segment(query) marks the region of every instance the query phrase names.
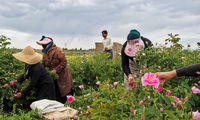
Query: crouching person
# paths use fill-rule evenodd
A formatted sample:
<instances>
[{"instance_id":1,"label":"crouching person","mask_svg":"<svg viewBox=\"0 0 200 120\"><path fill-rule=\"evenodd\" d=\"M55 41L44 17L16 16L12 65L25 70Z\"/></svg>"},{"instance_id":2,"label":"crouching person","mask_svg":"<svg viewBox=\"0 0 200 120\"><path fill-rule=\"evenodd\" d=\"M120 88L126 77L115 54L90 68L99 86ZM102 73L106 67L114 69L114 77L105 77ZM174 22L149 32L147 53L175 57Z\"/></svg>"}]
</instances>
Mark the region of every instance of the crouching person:
<instances>
[{"instance_id":1,"label":"crouching person","mask_svg":"<svg viewBox=\"0 0 200 120\"><path fill-rule=\"evenodd\" d=\"M20 92L19 92L13 95L17 98L21 98L23 96L28 96L30 91L34 89L36 89L36 96L35 96L37 100L46 99L54 100L56 99L55 92L55 88L53 79L51 78L49 73L45 70L44 66L39 62L42 61L42 55L38 53L37 54L31 46L26 46L28 47L24 48L22 52L20 52L13 54L14 57L19 60L25 63L25 70L24 74L19 77L18 79L13 81L15 84L20 83L30 78L30 82L28 86Z\"/></svg>"}]
</instances>

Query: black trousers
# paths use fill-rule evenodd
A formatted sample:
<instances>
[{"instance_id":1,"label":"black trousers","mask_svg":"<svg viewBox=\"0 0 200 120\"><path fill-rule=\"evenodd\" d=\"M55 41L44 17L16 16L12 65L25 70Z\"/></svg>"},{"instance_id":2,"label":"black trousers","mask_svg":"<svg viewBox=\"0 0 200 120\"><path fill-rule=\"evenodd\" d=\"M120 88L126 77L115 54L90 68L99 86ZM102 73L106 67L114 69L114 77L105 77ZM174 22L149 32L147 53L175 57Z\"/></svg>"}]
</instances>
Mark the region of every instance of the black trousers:
<instances>
[{"instance_id":1,"label":"black trousers","mask_svg":"<svg viewBox=\"0 0 200 120\"><path fill-rule=\"evenodd\" d=\"M50 83L47 83L43 85L41 85L41 86L37 88L36 97L37 100L46 99L52 100L56 100L56 94L54 82Z\"/></svg>"}]
</instances>

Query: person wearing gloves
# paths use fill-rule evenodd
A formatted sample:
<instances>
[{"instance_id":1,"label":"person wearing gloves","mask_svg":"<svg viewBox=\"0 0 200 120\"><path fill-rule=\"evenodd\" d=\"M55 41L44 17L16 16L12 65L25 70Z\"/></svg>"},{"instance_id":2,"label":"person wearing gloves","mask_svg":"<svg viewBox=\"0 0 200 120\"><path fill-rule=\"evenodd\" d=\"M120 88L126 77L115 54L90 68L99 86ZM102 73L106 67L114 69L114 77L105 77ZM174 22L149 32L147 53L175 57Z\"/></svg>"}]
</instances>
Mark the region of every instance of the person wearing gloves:
<instances>
[{"instance_id":1,"label":"person wearing gloves","mask_svg":"<svg viewBox=\"0 0 200 120\"><path fill-rule=\"evenodd\" d=\"M174 70L167 72L157 72L156 74L159 79L164 82L165 82L172 79L173 78L177 76L177 77L184 76L192 76L196 77L200 76L200 63L196 64L194 64L187 66L185 66L185 67Z\"/></svg>"},{"instance_id":2,"label":"person wearing gloves","mask_svg":"<svg viewBox=\"0 0 200 120\"><path fill-rule=\"evenodd\" d=\"M133 76L138 76L142 67L139 66L139 61L134 61L135 56L138 51L143 50L151 46L153 46L152 42L148 39L141 36L140 37L140 32L135 29L134 29L132 30L131 30L127 37L127 41L124 43L121 51L122 67L123 70L125 74L124 75L124 82L126 86L126 91L130 90L132 88L128 85L133 84Z\"/></svg>"},{"instance_id":3,"label":"person wearing gloves","mask_svg":"<svg viewBox=\"0 0 200 120\"><path fill-rule=\"evenodd\" d=\"M68 67L67 62L64 51L60 48L55 45L52 38L48 37L42 36L41 40L36 43L40 45L44 48L43 49L42 52L44 53L42 63L44 66L49 68L50 69L52 73L57 73L58 77L59 76L57 80L55 80L56 95L57 101L64 103L67 101L66 95L71 95L73 94L72 87L73 87L72 74L71 74L69 66Z\"/></svg>"},{"instance_id":4,"label":"person wearing gloves","mask_svg":"<svg viewBox=\"0 0 200 120\"><path fill-rule=\"evenodd\" d=\"M110 53L110 55L108 59L112 59L113 57L113 52L112 48L113 44L111 40L111 38L107 37L108 35L108 33L105 29L103 32L102 30L102 35L104 39L102 40L103 44L103 51L106 53Z\"/></svg>"},{"instance_id":5,"label":"person wearing gloves","mask_svg":"<svg viewBox=\"0 0 200 120\"><path fill-rule=\"evenodd\" d=\"M42 60L42 55L38 53L34 52L34 49L30 46L25 47L22 52L17 53L13 54L14 57L19 60L25 63L25 70L24 74L20 76L17 80L13 80L13 81L15 84L20 83L30 78L30 82L28 86L20 92L19 92L13 95L17 98L21 98L23 96L27 96L30 92L31 90L36 89L36 98L37 100L46 99L54 100L56 99L55 92L55 87L54 82L49 73L45 70L44 66L40 63Z\"/></svg>"}]
</instances>

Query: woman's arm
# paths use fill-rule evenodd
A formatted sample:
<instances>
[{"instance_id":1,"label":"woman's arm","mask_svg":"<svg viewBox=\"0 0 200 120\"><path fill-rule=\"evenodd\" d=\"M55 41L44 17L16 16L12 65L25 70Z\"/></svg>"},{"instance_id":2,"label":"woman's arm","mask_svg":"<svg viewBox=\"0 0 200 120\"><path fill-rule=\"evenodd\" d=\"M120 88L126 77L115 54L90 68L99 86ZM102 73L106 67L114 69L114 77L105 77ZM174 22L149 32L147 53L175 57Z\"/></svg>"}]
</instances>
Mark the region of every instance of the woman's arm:
<instances>
[{"instance_id":1,"label":"woman's arm","mask_svg":"<svg viewBox=\"0 0 200 120\"><path fill-rule=\"evenodd\" d=\"M31 67L29 75L31 79L31 80L28 86L24 89L23 89L21 93L23 94L21 95L27 95L31 89L32 90L35 86L36 87L37 84L41 74L41 67L38 65L34 66L32 69Z\"/></svg>"},{"instance_id":2,"label":"woman's arm","mask_svg":"<svg viewBox=\"0 0 200 120\"><path fill-rule=\"evenodd\" d=\"M200 63L196 64L194 64L181 68L176 70L177 74L177 76L198 76L200 75L196 73L199 72L200 72Z\"/></svg>"},{"instance_id":3,"label":"woman's arm","mask_svg":"<svg viewBox=\"0 0 200 120\"><path fill-rule=\"evenodd\" d=\"M127 55L126 55L124 51L126 44L126 42L123 46L123 47L121 51L122 67L122 68L124 72L127 76L128 78L129 74L131 74L131 72L129 66L129 59Z\"/></svg>"},{"instance_id":4,"label":"woman's arm","mask_svg":"<svg viewBox=\"0 0 200 120\"><path fill-rule=\"evenodd\" d=\"M167 81L177 76L200 76L199 72L200 70L200 63L191 65L181 68L179 68L179 69L167 72L160 72L156 73L157 77L162 81Z\"/></svg>"}]
</instances>

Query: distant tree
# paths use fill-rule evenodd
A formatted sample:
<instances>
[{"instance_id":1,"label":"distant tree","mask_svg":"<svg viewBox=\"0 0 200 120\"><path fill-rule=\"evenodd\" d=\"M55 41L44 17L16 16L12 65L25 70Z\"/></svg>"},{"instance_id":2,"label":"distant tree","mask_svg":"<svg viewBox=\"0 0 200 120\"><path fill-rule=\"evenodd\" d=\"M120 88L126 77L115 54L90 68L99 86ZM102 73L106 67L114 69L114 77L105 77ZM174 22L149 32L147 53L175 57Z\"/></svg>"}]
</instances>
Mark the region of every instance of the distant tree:
<instances>
[{"instance_id":1,"label":"distant tree","mask_svg":"<svg viewBox=\"0 0 200 120\"><path fill-rule=\"evenodd\" d=\"M9 41L12 39L5 37L7 36L1 35L0 38L0 48L5 48L12 43Z\"/></svg>"},{"instance_id":2,"label":"distant tree","mask_svg":"<svg viewBox=\"0 0 200 120\"><path fill-rule=\"evenodd\" d=\"M200 42L197 42L197 45L200 49Z\"/></svg>"}]
</instances>

